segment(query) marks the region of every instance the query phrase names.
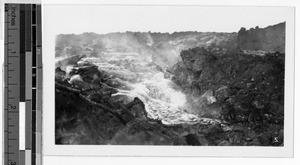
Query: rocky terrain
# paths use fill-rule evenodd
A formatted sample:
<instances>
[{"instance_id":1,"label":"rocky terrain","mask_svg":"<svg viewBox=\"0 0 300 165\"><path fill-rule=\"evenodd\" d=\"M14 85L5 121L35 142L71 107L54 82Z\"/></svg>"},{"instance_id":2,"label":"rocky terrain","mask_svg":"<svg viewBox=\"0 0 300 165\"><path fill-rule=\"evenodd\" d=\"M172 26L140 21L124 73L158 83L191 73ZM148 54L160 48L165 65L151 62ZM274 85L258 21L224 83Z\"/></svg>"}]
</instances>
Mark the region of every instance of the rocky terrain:
<instances>
[{"instance_id":1,"label":"rocky terrain","mask_svg":"<svg viewBox=\"0 0 300 165\"><path fill-rule=\"evenodd\" d=\"M241 129L249 129L259 137L260 135L269 140L268 142L261 142L267 145L273 144L274 138L279 138L281 141L276 144L282 143L283 130L284 104L284 54L278 52L267 54L264 56L258 56L248 55L241 52L232 52L221 54L217 54L203 48L195 48L181 52L182 62L177 63L172 69L173 76L172 80L181 87L188 98L188 104L192 106L188 109L193 113L210 118L220 118L224 121L227 121L232 126L239 125ZM207 97L213 98L212 101L207 101ZM274 137L275 134L281 137ZM246 130L239 130L243 132Z\"/></svg>"},{"instance_id":2,"label":"rocky terrain","mask_svg":"<svg viewBox=\"0 0 300 165\"><path fill-rule=\"evenodd\" d=\"M267 28L259 28L257 25L255 28L251 28L248 30L244 29L246 28L241 28L238 33L237 38L237 43L239 47L245 50L253 50L272 51L276 51L285 52L285 22L283 22L278 24L266 27Z\"/></svg>"},{"instance_id":3,"label":"rocky terrain","mask_svg":"<svg viewBox=\"0 0 300 165\"><path fill-rule=\"evenodd\" d=\"M153 33L127 32L125 33L113 33L102 35L91 33L86 33L79 35L58 35L56 44L55 109L55 134L56 144L96 144L127 145L192 145L205 146L209 145L228 146L283 146L284 107L284 70L285 56L284 51L276 51L272 45L266 49L246 49L242 46L240 33L203 33L197 32ZM274 45L281 42L274 38Z\"/></svg>"}]
</instances>

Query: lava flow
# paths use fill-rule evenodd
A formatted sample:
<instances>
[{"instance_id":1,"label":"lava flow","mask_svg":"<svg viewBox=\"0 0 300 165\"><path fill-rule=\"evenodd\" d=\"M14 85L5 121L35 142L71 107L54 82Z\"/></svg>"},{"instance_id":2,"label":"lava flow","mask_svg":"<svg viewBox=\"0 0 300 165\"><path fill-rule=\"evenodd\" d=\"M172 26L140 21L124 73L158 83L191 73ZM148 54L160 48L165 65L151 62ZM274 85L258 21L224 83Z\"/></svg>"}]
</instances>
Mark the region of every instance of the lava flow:
<instances>
[{"instance_id":1,"label":"lava flow","mask_svg":"<svg viewBox=\"0 0 300 165\"><path fill-rule=\"evenodd\" d=\"M112 95L112 97L123 97L123 101L127 100L128 103L137 97L144 103L149 118L161 120L163 124L170 125L185 123L189 124L213 122L212 120L208 119L200 118L197 116L186 111L186 97L184 93L173 88L175 85L165 74L163 70L148 60L142 59L137 57L137 54L132 53L130 54L122 54L122 59L115 56L121 56L121 54L114 54L114 56L107 56L104 58L84 58L78 63L92 63L98 66L100 70L104 70L115 76L118 81L125 85L121 88L116 88L118 92Z\"/></svg>"}]
</instances>

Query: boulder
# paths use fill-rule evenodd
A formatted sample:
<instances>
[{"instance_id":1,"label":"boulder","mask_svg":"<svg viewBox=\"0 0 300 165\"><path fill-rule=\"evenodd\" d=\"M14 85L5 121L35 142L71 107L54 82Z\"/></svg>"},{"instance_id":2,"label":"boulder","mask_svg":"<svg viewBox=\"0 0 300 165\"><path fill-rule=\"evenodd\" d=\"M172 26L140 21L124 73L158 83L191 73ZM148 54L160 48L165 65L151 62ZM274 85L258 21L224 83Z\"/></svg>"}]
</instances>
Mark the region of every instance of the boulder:
<instances>
[{"instance_id":1,"label":"boulder","mask_svg":"<svg viewBox=\"0 0 300 165\"><path fill-rule=\"evenodd\" d=\"M80 81L78 82L83 82L82 77L79 75L74 75L70 78L69 83L71 84L75 84L73 83Z\"/></svg>"},{"instance_id":2,"label":"boulder","mask_svg":"<svg viewBox=\"0 0 300 165\"><path fill-rule=\"evenodd\" d=\"M55 70L55 80L58 81L64 81L66 77L66 72L59 67L58 66Z\"/></svg>"},{"instance_id":3,"label":"boulder","mask_svg":"<svg viewBox=\"0 0 300 165\"><path fill-rule=\"evenodd\" d=\"M199 48L190 49L182 51L180 55L185 66L189 69L195 72L202 72L200 71L204 69L203 68L207 67L209 62L213 61L214 56L208 51L202 47L197 47Z\"/></svg>"},{"instance_id":4,"label":"boulder","mask_svg":"<svg viewBox=\"0 0 300 165\"><path fill-rule=\"evenodd\" d=\"M230 91L228 87L229 86L223 86L219 88L215 91L214 95L217 101L219 102L224 101L229 98Z\"/></svg>"}]
</instances>

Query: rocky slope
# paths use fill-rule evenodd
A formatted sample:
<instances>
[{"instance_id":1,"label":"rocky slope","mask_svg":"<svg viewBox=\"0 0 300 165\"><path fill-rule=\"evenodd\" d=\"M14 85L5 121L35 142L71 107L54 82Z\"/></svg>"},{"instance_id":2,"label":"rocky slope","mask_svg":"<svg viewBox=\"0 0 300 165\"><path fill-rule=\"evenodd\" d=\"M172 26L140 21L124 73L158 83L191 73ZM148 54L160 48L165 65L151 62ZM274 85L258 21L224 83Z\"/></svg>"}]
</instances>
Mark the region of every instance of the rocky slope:
<instances>
[{"instance_id":1,"label":"rocky slope","mask_svg":"<svg viewBox=\"0 0 300 165\"><path fill-rule=\"evenodd\" d=\"M220 125L208 119L194 122L193 124L187 123L171 124L163 124L163 118L153 118L146 110L146 103L137 97L131 99L125 96L118 95L118 87L124 87L124 84L116 77L105 71L97 69L99 68L92 64L87 64L78 68L73 68L69 74L57 67L56 72L55 97L55 134L56 144L103 144L126 145L208 145L211 143L205 138L205 134L212 133L217 130L222 131Z\"/></svg>"},{"instance_id":2,"label":"rocky slope","mask_svg":"<svg viewBox=\"0 0 300 165\"><path fill-rule=\"evenodd\" d=\"M182 62L176 63L170 72L175 75L171 79L183 89L189 99L188 100L192 113L212 118L220 118L228 122L232 126L239 125L241 133L245 133L246 130L251 130L253 135L258 138L259 142L263 145L282 145L283 139L284 100L284 59L285 55L280 53L270 53L263 56L249 55L238 51L219 53L213 53L220 48L208 50L204 48L194 48L181 52Z\"/></svg>"}]
</instances>

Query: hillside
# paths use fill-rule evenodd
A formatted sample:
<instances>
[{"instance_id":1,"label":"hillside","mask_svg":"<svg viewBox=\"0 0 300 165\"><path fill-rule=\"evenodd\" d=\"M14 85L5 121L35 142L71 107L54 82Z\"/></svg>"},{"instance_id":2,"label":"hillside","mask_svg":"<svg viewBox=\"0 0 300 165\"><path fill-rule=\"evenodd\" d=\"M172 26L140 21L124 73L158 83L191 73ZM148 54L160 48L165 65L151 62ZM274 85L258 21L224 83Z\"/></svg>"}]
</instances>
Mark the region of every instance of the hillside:
<instances>
[{"instance_id":1,"label":"hillside","mask_svg":"<svg viewBox=\"0 0 300 165\"><path fill-rule=\"evenodd\" d=\"M254 28L250 28L249 30L244 29L246 28L241 28L238 33L237 38L237 43L240 48L246 50L253 50L257 51L258 50L276 52L274 51L279 51L283 53L285 52L285 22L283 22L278 24L266 27L267 28L259 28L258 26Z\"/></svg>"}]
</instances>

